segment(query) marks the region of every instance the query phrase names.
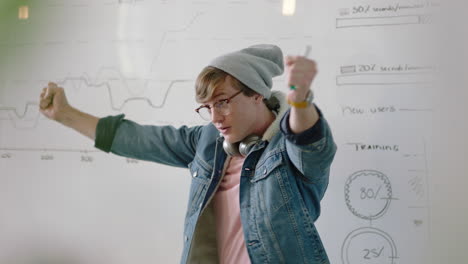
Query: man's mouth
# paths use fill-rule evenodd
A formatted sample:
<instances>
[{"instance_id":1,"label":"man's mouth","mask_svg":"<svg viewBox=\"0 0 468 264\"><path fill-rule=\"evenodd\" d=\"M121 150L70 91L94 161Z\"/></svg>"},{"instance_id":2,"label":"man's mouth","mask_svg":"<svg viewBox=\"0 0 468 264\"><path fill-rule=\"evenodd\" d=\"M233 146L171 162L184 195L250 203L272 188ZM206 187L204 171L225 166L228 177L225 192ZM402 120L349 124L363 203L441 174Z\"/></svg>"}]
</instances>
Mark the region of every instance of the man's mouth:
<instances>
[{"instance_id":1,"label":"man's mouth","mask_svg":"<svg viewBox=\"0 0 468 264\"><path fill-rule=\"evenodd\" d=\"M225 134L230 128L231 127L218 127L218 129L221 133Z\"/></svg>"}]
</instances>

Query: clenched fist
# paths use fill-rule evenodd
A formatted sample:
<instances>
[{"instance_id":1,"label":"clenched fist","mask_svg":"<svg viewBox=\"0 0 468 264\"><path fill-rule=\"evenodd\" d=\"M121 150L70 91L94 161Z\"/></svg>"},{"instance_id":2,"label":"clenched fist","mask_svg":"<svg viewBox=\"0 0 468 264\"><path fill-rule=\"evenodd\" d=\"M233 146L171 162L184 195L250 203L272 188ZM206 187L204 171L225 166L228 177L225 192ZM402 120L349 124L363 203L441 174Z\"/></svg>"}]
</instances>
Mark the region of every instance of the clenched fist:
<instances>
[{"instance_id":1,"label":"clenched fist","mask_svg":"<svg viewBox=\"0 0 468 264\"><path fill-rule=\"evenodd\" d=\"M63 88L56 85L56 83L50 82L47 87L43 88L42 92L40 95L40 102L39 104L40 108L40 112L50 119L58 121L62 121L60 120L63 119L64 113L70 109L71 107L68 102L66 98L65 93Z\"/></svg>"},{"instance_id":2,"label":"clenched fist","mask_svg":"<svg viewBox=\"0 0 468 264\"><path fill-rule=\"evenodd\" d=\"M287 86L294 86L296 90L291 90L288 94L288 99L295 102L299 102L304 101L314 79L317 74L317 66L314 61L301 56L286 56L285 61L287 77Z\"/></svg>"}]
</instances>

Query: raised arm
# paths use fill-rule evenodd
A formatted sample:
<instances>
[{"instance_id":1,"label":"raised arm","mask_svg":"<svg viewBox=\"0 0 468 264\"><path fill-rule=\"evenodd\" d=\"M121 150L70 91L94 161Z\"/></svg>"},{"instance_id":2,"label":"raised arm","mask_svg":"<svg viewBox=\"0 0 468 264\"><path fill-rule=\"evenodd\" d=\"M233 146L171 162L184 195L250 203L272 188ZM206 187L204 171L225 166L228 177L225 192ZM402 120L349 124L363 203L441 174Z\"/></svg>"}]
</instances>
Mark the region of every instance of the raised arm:
<instances>
[{"instance_id":1,"label":"raised arm","mask_svg":"<svg viewBox=\"0 0 468 264\"><path fill-rule=\"evenodd\" d=\"M306 98L313 93L311 85L317 73L317 67L315 61L299 56L287 56L285 60L287 75L287 82L288 86L294 85L296 90L291 90L288 94L288 99L292 104L289 125L293 133L298 134L314 126L319 119L319 115L314 105L306 101Z\"/></svg>"},{"instance_id":2,"label":"raised arm","mask_svg":"<svg viewBox=\"0 0 468 264\"><path fill-rule=\"evenodd\" d=\"M96 128L99 118L80 111L72 107L68 102L63 88L52 82L50 82L47 87L43 88L40 98L40 112L44 114L47 117L75 130L93 140L95 139Z\"/></svg>"}]
</instances>

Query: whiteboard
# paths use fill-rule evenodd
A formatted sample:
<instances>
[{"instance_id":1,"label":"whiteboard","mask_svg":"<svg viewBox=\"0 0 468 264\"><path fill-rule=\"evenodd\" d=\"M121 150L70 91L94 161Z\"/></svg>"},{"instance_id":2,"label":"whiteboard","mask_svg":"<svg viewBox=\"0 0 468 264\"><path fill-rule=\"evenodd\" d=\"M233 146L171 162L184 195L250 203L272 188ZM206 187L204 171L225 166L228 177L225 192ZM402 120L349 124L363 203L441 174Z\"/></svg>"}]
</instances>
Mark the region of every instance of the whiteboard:
<instances>
[{"instance_id":1,"label":"whiteboard","mask_svg":"<svg viewBox=\"0 0 468 264\"><path fill-rule=\"evenodd\" d=\"M307 44L312 47L309 57L317 61L319 73L313 85L317 103L330 123L338 148L331 171L329 188L322 203L322 214L316 224L332 263L429 263L433 257L431 231L436 226L431 206L434 197L432 161L434 114L438 109L434 100L440 91L432 85L433 72L437 70L431 49L433 13L440 6L434 1L295 1L294 15L283 15L285 2L278 0L200 0L184 1L162 0L73 0L5 1L1 2L0 45L0 251L0 263L36 263L40 261L71 263L177 263L181 256L183 223L191 177L186 170L114 156L94 149L92 142L68 128L46 119L37 110L40 91L51 80L65 88L69 102L77 108L100 117L125 113L127 118L145 124L182 126L204 124L195 113L194 80L202 68L216 56L259 43L269 43L279 45L285 54L302 54ZM274 89L287 92L284 75L274 79Z\"/></svg>"}]
</instances>

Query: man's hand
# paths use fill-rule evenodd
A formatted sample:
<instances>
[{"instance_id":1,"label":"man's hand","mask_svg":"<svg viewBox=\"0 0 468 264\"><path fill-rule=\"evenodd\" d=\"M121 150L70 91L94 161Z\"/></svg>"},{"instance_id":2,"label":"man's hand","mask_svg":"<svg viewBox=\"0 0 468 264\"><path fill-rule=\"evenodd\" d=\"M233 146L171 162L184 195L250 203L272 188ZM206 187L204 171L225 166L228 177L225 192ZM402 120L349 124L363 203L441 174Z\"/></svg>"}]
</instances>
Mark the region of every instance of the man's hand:
<instances>
[{"instance_id":1,"label":"man's hand","mask_svg":"<svg viewBox=\"0 0 468 264\"><path fill-rule=\"evenodd\" d=\"M287 85L296 87L288 93L288 100L297 103L304 102L306 99L308 91L311 89L311 85L317 73L317 67L314 61L301 56L287 56L285 60L287 76ZM300 133L312 127L319 119L319 115L314 105L313 104L303 108L291 107L291 114L289 118L289 125L293 133Z\"/></svg>"},{"instance_id":2,"label":"man's hand","mask_svg":"<svg viewBox=\"0 0 468 264\"><path fill-rule=\"evenodd\" d=\"M287 76L287 85L296 87L288 93L288 100L295 102L303 102L306 98L307 92L311 89L311 85L317 73L317 67L314 61L301 56L286 56L285 61Z\"/></svg>"},{"instance_id":3,"label":"man's hand","mask_svg":"<svg viewBox=\"0 0 468 264\"><path fill-rule=\"evenodd\" d=\"M47 87L44 88L40 96L40 112L50 119L58 121L64 125L74 129L77 131L93 140L95 139L95 133L99 118L80 111L70 106L66 98L63 87L58 87L56 83L50 82Z\"/></svg>"},{"instance_id":4,"label":"man's hand","mask_svg":"<svg viewBox=\"0 0 468 264\"><path fill-rule=\"evenodd\" d=\"M64 90L62 87L58 87L56 83L49 82L47 87L43 88L42 92L40 95L40 102L39 104L40 108L40 112L50 119L55 120L61 122L63 119L66 111L69 111L71 108L66 98Z\"/></svg>"}]
</instances>

